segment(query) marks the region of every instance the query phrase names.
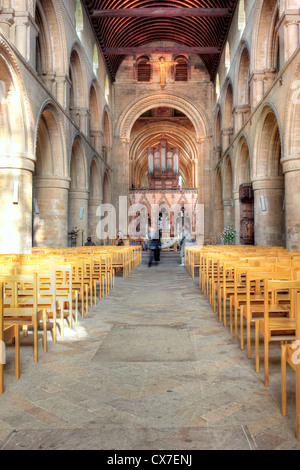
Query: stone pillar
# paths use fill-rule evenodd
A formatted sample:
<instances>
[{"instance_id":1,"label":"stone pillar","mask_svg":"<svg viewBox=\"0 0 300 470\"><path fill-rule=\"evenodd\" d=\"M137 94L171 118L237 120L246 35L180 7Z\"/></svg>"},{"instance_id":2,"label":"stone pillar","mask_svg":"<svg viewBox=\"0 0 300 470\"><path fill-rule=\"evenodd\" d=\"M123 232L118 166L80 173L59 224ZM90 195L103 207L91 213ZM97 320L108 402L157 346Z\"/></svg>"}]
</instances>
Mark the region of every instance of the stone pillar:
<instances>
[{"instance_id":1,"label":"stone pillar","mask_svg":"<svg viewBox=\"0 0 300 470\"><path fill-rule=\"evenodd\" d=\"M198 145L198 203L204 205L204 239L205 243L209 243L213 236L213 182L211 177L213 170L212 156L213 146L213 140L211 136L202 137Z\"/></svg>"},{"instance_id":2,"label":"stone pillar","mask_svg":"<svg viewBox=\"0 0 300 470\"><path fill-rule=\"evenodd\" d=\"M34 70L36 67L36 38L38 34L37 26L33 18L29 12L15 11L15 46L23 56L29 63Z\"/></svg>"},{"instance_id":3,"label":"stone pillar","mask_svg":"<svg viewBox=\"0 0 300 470\"><path fill-rule=\"evenodd\" d=\"M240 222L241 217L240 210L241 212L240 203L240 197L239 190L235 191L233 191L234 207L235 226L236 234L236 244L240 244L240 227L241 223Z\"/></svg>"},{"instance_id":4,"label":"stone pillar","mask_svg":"<svg viewBox=\"0 0 300 470\"><path fill-rule=\"evenodd\" d=\"M68 194L70 179L65 177L53 176L34 176L34 197L36 201L38 209L38 213L35 218L36 229L34 235L34 246L63 247L68 246Z\"/></svg>"},{"instance_id":5,"label":"stone pillar","mask_svg":"<svg viewBox=\"0 0 300 470\"><path fill-rule=\"evenodd\" d=\"M98 238L97 233L97 226L100 220L100 217L96 215L98 207L102 204L102 200L99 198L92 199L90 198L88 202L88 231L87 236L90 236L96 245L98 245L102 244L100 238Z\"/></svg>"},{"instance_id":6,"label":"stone pillar","mask_svg":"<svg viewBox=\"0 0 300 470\"><path fill-rule=\"evenodd\" d=\"M46 72L42 72L40 75L40 77L43 81L50 92L55 96L56 96L56 75L54 71L50 71Z\"/></svg>"},{"instance_id":7,"label":"stone pillar","mask_svg":"<svg viewBox=\"0 0 300 470\"><path fill-rule=\"evenodd\" d=\"M220 243L221 239L221 237L224 227L224 208L222 203L219 203L214 205L214 238L213 242L216 243Z\"/></svg>"},{"instance_id":8,"label":"stone pillar","mask_svg":"<svg viewBox=\"0 0 300 470\"><path fill-rule=\"evenodd\" d=\"M223 200L224 216L224 227L231 225L233 228L234 226L234 208L233 203L231 198L229 199Z\"/></svg>"},{"instance_id":9,"label":"stone pillar","mask_svg":"<svg viewBox=\"0 0 300 470\"><path fill-rule=\"evenodd\" d=\"M90 133L90 138L92 147L96 150L98 154L101 154L102 143L103 133L101 130L91 130Z\"/></svg>"},{"instance_id":10,"label":"stone pillar","mask_svg":"<svg viewBox=\"0 0 300 470\"><path fill-rule=\"evenodd\" d=\"M284 243L284 227L283 208L284 186L284 177L267 177L265 178L257 178L253 181L254 201L254 223L255 245L260 246L282 246Z\"/></svg>"},{"instance_id":11,"label":"stone pillar","mask_svg":"<svg viewBox=\"0 0 300 470\"><path fill-rule=\"evenodd\" d=\"M32 174L34 170L34 164L30 159L8 156L10 157L0 157L0 179L1 183L0 192L0 215L1 219L0 230L0 252L4 254L7 253L15 253L19 254L26 253L30 253L32 248Z\"/></svg>"},{"instance_id":12,"label":"stone pillar","mask_svg":"<svg viewBox=\"0 0 300 470\"><path fill-rule=\"evenodd\" d=\"M264 74L259 72L254 72L250 78L251 88L251 99L252 107L255 108L264 96Z\"/></svg>"},{"instance_id":13,"label":"stone pillar","mask_svg":"<svg viewBox=\"0 0 300 470\"><path fill-rule=\"evenodd\" d=\"M71 189L69 191L68 223L68 230L70 231L73 227L77 227L80 231L77 238L77 246L82 246L82 230L83 232L83 242L87 241L86 240L87 236L90 236L88 230L89 208L88 210L89 193L87 190Z\"/></svg>"},{"instance_id":14,"label":"stone pillar","mask_svg":"<svg viewBox=\"0 0 300 470\"><path fill-rule=\"evenodd\" d=\"M222 146L223 152L229 147L232 140L233 134L233 128L226 128L228 129L224 129L221 131L222 139Z\"/></svg>"},{"instance_id":15,"label":"stone pillar","mask_svg":"<svg viewBox=\"0 0 300 470\"><path fill-rule=\"evenodd\" d=\"M234 123L235 121L235 134L237 134L240 129L244 126L248 119L250 115L251 108L249 104L245 104L243 105L237 106L234 108L235 118Z\"/></svg>"},{"instance_id":16,"label":"stone pillar","mask_svg":"<svg viewBox=\"0 0 300 470\"><path fill-rule=\"evenodd\" d=\"M290 155L283 158L282 161L283 170L285 177L285 207L286 229L286 246L289 251L300 251L300 203L299 205L300 197L300 154L296 155Z\"/></svg>"},{"instance_id":17,"label":"stone pillar","mask_svg":"<svg viewBox=\"0 0 300 470\"><path fill-rule=\"evenodd\" d=\"M89 130L90 114L88 109L84 108L80 108L79 111L79 127L82 133L87 136L89 135Z\"/></svg>"},{"instance_id":18,"label":"stone pillar","mask_svg":"<svg viewBox=\"0 0 300 470\"><path fill-rule=\"evenodd\" d=\"M9 38L10 36L10 29L11 27L14 23L14 10L10 8L0 8L0 27Z\"/></svg>"},{"instance_id":19,"label":"stone pillar","mask_svg":"<svg viewBox=\"0 0 300 470\"><path fill-rule=\"evenodd\" d=\"M294 19L289 20L285 23L286 31L285 59L287 62L296 50L299 44L299 22L300 24L299 18Z\"/></svg>"},{"instance_id":20,"label":"stone pillar","mask_svg":"<svg viewBox=\"0 0 300 470\"><path fill-rule=\"evenodd\" d=\"M58 101L61 105L62 106L67 109L69 108L69 94L71 83L69 78L67 75L63 74L56 73L56 97Z\"/></svg>"},{"instance_id":21,"label":"stone pillar","mask_svg":"<svg viewBox=\"0 0 300 470\"><path fill-rule=\"evenodd\" d=\"M126 140L128 139L116 138L115 137L113 145L113 163L112 161L113 171L112 175L113 179L113 188L118 188L113 193L112 201L116 211L117 219L117 228L119 225L119 196L127 197L129 201L130 177L130 158L129 160L130 142Z\"/></svg>"}]
</instances>

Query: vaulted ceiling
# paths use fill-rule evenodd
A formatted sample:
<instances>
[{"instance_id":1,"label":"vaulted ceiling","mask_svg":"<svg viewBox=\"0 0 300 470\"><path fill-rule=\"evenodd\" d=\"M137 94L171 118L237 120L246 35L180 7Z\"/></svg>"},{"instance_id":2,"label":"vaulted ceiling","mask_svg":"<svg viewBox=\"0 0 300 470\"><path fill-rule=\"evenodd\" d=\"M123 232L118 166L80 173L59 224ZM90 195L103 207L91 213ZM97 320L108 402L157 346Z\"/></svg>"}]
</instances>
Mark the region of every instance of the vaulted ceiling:
<instances>
[{"instance_id":1,"label":"vaulted ceiling","mask_svg":"<svg viewBox=\"0 0 300 470\"><path fill-rule=\"evenodd\" d=\"M204 0L200 1L190 0L161 1L153 0L82 0L96 35L108 68L112 81L114 81L120 64L126 55L135 55L147 53L169 53L199 54L213 80L226 40L232 19L238 0ZM173 46L157 48L150 47L153 42L164 42L173 43Z\"/></svg>"}]
</instances>

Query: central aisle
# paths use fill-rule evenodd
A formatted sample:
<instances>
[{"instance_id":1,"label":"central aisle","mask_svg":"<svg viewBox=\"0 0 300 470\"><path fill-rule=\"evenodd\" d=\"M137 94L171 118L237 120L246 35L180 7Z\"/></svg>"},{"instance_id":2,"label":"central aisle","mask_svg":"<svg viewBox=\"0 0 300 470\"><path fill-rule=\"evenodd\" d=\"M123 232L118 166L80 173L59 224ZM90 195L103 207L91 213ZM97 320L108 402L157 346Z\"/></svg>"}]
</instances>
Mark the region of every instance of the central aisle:
<instances>
[{"instance_id":1,"label":"central aisle","mask_svg":"<svg viewBox=\"0 0 300 470\"><path fill-rule=\"evenodd\" d=\"M122 274L117 275L115 289L71 330L67 330L66 337L55 345L49 343L49 352L41 357L37 365L33 363L30 350L27 361L23 359L21 380L15 381L12 374L7 379L7 390L0 398L0 441L3 449L126 449L130 450L251 449L299 448L294 436L294 413L292 409L289 417L283 418L280 413L280 376L271 377L271 386L267 389L263 386L263 375L255 374L253 363L239 347L227 328L220 325L208 302L201 295L197 282L192 280L185 268L179 266L179 255L166 253L158 266L147 267L147 255L143 254L143 263L123 281Z\"/></svg>"}]
</instances>

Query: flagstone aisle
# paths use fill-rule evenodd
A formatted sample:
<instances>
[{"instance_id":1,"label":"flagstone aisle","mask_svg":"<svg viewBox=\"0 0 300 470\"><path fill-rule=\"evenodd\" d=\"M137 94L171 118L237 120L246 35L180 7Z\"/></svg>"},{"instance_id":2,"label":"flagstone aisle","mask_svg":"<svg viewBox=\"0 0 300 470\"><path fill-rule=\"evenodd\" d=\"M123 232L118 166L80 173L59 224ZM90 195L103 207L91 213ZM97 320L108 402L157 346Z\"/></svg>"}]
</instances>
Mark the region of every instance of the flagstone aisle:
<instances>
[{"instance_id":1,"label":"flagstone aisle","mask_svg":"<svg viewBox=\"0 0 300 470\"><path fill-rule=\"evenodd\" d=\"M249 360L226 328L219 323L209 304L185 269L178 266L179 256L165 253L159 266L148 268L146 256L141 265L123 281L121 274L117 276L115 289L71 330L66 327L66 336L55 345L49 340L49 352L43 355L40 343L40 361L35 365L32 356L32 348L27 339L22 338L21 358L21 377L19 381L14 380L13 351L9 348L5 379L6 391L0 398L0 449L148 449L152 450L233 449L300 449L300 445L295 438L295 383L293 371L289 372L288 387L290 391L287 417L282 417L280 411L280 350L275 344L271 351L270 387L263 386L263 370L258 376L255 372L253 360Z\"/></svg>"}]
</instances>

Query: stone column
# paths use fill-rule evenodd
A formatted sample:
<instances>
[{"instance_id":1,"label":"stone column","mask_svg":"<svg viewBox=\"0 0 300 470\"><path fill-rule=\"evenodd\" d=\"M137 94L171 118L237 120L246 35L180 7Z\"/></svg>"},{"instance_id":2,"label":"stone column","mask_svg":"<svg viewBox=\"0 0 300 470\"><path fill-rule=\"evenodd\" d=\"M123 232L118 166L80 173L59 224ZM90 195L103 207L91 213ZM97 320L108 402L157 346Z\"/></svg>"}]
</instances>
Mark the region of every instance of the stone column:
<instances>
[{"instance_id":1,"label":"stone column","mask_svg":"<svg viewBox=\"0 0 300 470\"><path fill-rule=\"evenodd\" d=\"M98 154L101 154L102 143L103 133L101 130L91 130L90 133L90 138L92 147L96 150Z\"/></svg>"},{"instance_id":2,"label":"stone column","mask_svg":"<svg viewBox=\"0 0 300 470\"><path fill-rule=\"evenodd\" d=\"M49 72L44 72L40 74L40 77L43 81L50 92L55 96L56 96L56 83L55 81L56 75L54 71L47 71Z\"/></svg>"},{"instance_id":3,"label":"stone column","mask_svg":"<svg viewBox=\"0 0 300 470\"><path fill-rule=\"evenodd\" d=\"M220 243L223 230L224 226L224 208L222 203L218 203L220 204L215 204L214 209L214 238L213 242L216 243Z\"/></svg>"},{"instance_id":4,"label":"stone column","mask_svg":"<svg viewBox=\"0 0 300 470\"><path fill-rule=\"evenodd\" d=\"M32 174L34 170L34 164L29 158L8 156L10 157L0 157L0 179L1 183L0 192L0 215L1 219L0 230L0 253L30 253L32 248Z\"/></svg>"},{"instance_id":5,"label":"stone column","mask_svg":"<svg viewBox=\"0 0 300 470\"><path fill-rule=\"evenodd\" d=\"M300 22L298 17L293 19L289 20L285 23L286 31L286 36L285 57L285 58L287 62L296 50L299 44L299 26Z\"/></svg>"},{"instance_id":6,"label":"stone column","mask_svg":"<svg viewBox=\"0 0 300 470\"><path fill-rule=\"evenodd\" d=\"M300 203L299 205L300 197L300 154L296 155L288 155L281 160L285 177L285 207L286 229L286 246L289 251L300 251Z\"/></svg>"},{"instance_id":7,"label":"stone column","mask_svg":"<svg viewBox=\"0 0 300 470\"><path fill-rule=\"evenodd\" d=\"M236 234L236 244L240 244L240 227L241 223L240 222L241 217L240 210L241 212L240 203L240 199L239 190L235 190L237 191L233 191L234 207L235 226Z\"/></svg>"},{"instance_id":8,"label":"stone column","mask_svg":"<svg viewBox=\"0 0 300 470\"><path fill-rule=\"evenodd\" d=\"M35 69L36 67L36 38L38 34L37 26L33 18L30 13L26 12L15 11L15 45L26 61L28 61L32 68Z\"/></svg>"},{"instance_id":9,"label":"stone column","mask_svg":"<svg viewBox=\"0 0 300 470\"><path fill-rule=\"evenodd\" d=\"M36 201L38 209L38 213L35 218L36 226L34 237L34 246L64 247L68 246L68 194L70 179L65 177L53 176L34 176L34 197Z\"/></svg>"},{"instance_id":10,"label":"stone column","mask_svg":"<svg viewBox=\"0 0 300 470\"><path fill-rule=\"evenodd\" d=\"M70 231L73 227L77 227L80 231L77 238L77 246L82 246L82 230L83 232L83 242L87 241L86 240L87 236L90 236L88 232L88 228L89 210L88 211L89 192L86 190L74 189L70 189L69 192L68 222L68 228ZM79 217L82 216L82 218Z\"/></svg>"},{"instance_id":11,"label":"stone column","mask_svg":"<svg viewBox=\"0 0 300 470\"><path fill-rule=\"evenodd\" d=\"M223 200L224 216L224 227L231 225L233 228L234 226L234 208L233 203L231 198L229 199Z\"/></svg>"},{"instance_id":12,"label":"stone column","mask_svg":"<svg viewBox=\"0 0 300 470\"><path fill-rule=\"evenodd\" d=\"M235 134L239 133L238 132L245 124L250 115L250 111L251 109L249 105L239 105L241 106L237 106L234 108L235 120L234 118L235 126Z\"/></svg>"},{"instance_id":13,"label":"stone column","mask_svg":"<svg viewBox=\"0 0 300 470\"><path fill-rule=\"evenodd\" d=\"M98 207L102 204L102 200L99 198L92 199L90 198L88 202L88 235L86 236L90 236L96 245L98 245L102 244L100 239L97 235L97 226L100 220L100 217L96 215Z\"/></svg>"},{"instance_id":14,"label":"stone column","mask_svg":"<svg viewBox=\"0 0 300 470\"><path fill-rule=\"evenodd\" d=\"M119 225L119 196L127 197L129 201L130 177L130 158L129 160L130 142L126 140L128 139L116 138L114 140L112 154L113 152L113 161L112 163L113 171L112 175L113 179L113 188L117 188L117 190L113 192L113 197L112 201L116 211L117 221L117 230Z\"/></svg>"},{"instance_id":15,"label":"stone column","mask_svg":"<svg viewBox=\"0 0 300 470\"><path fill-rule=\"evenodd\" d=\"M82 133L87 136L89 135L89 130L90 114L88 109L84 108L80 108L79 111L79 127Z\"/></svg>"},{"instance_id":16,"label":"stone column","mask_svg":"<svg viewBox=\"0 0 300 470\"><path fill-rule=\"evenodd\" d=\"M202 137L198 145L198 203L204 205L204 239L205 243L210 242L213 236L213 183L212 179L213 169L212 157L213 145L213 140L211 136Z\"/></svg>"},{"instance_id":17,"label":"stone column","mask_svg":"<svg viewBox=\"0 0 300 470\"><path fill-rule=\"evenodd\" d=\"M0 8L0 27L5 33L9 38L10 36L10 29L11 27L14 23L14 10L10 8Z\"/></svg>"},{"instance_id":18,"label":"stone column","mask_svg":"<svg viewBox=\"0 0 300 470\"><path fill-rule=\"evenodd\" d=\"M69 107L69 89L70 91L71 84L70 80L68 76L64 74L56 73L56 90L55 94L58 101L63 107L68 109Z\"/></svg>"},{"instance_id":19,"label":"stone column","mask_svg":"<svg viewBox=\"0 0 300 470\"><path fill-rule=\"evenodd\" d=\"M222 139L222 146L223 152L228 148L232 140L233 132L233 128L226 128L228 129L224 129L221 131Z\"/></svg>"},{"instance_id":20,"label":"stone column","mask_svg":"<svg viewBox=\"0 0 300 470\"><path fill-rule=\"evenodd\" d=\"M251 99L252 107L255 108L264 96L264 74L259 72L254 72L250 78L251 88Z\"/></svg>"},{"instance_id":21,"label":"stone column","mask_svg":"<svg viewBox=\"0 0 300 470\"><path fill-rule=\"evenodd\" d=\"M267 177L265 178L257 178L253 180L254 200L254 223L255 245L260 246L282 246L284 243L284 229L283 206L284 184L284 177Z\"/></svg>"}]
</instances>

